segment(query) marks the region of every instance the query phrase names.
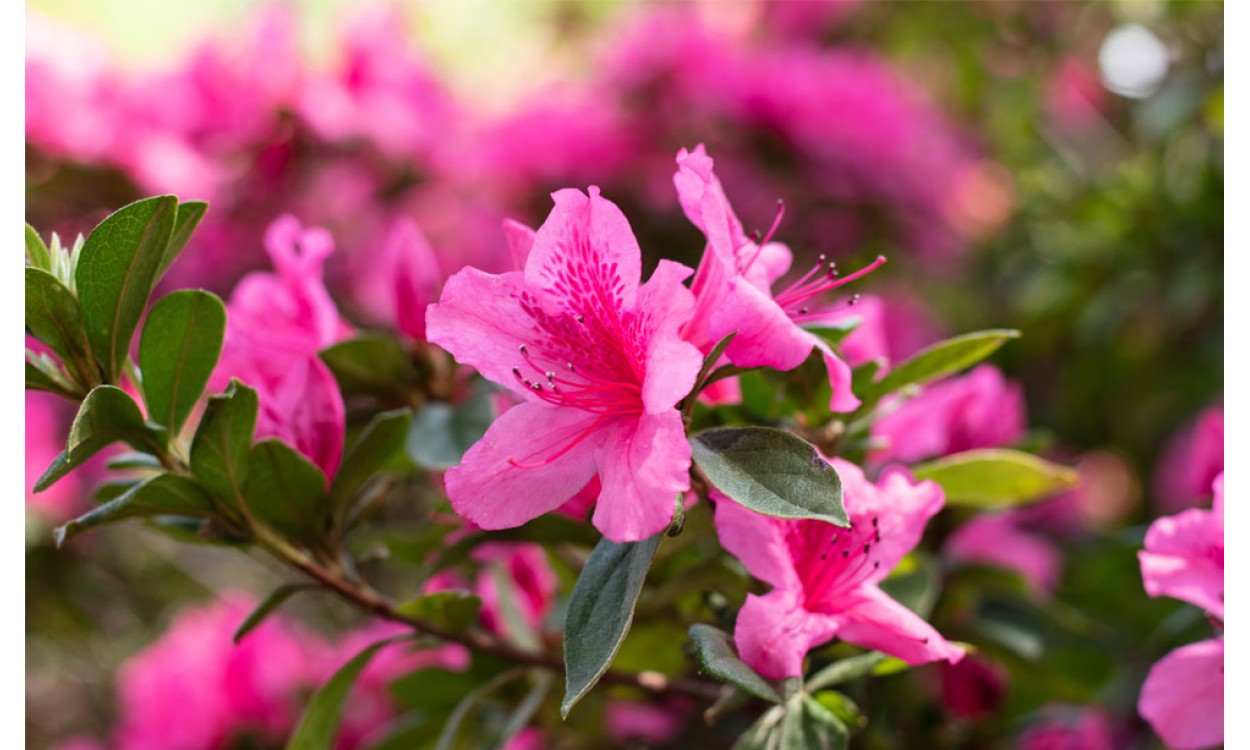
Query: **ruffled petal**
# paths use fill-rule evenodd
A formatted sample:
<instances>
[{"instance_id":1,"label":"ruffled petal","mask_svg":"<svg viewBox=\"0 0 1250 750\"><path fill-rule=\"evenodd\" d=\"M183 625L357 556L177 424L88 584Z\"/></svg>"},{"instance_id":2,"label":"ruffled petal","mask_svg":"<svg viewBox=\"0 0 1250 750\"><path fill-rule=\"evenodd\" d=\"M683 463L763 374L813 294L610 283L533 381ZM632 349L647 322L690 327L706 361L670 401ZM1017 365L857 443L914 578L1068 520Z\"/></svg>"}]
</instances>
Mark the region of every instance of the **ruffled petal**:
<instances>
[{"instance_id":1,"label":"ruffled petal","mask_svg":"<svg viewBox=\"0 0 1250 750\"><path fill-rule=\"evenodd\" d=\"M1218 746L1224 743L1224 643L1221 637L1184 646L1169 653L1152 667L1143 685L1138 704L1138 711L1151 725L1159 736L1174 750L1192 750Z\"/></svg>"},{"instance_id":2,"label":"ruffled petal","mask_svg":"<svg viewBox=\"0 0 1250 750\"><path fill-rule=\"evenodd\" d=\"M901 467L887 467L875 484L868 481L859 467L844 460L836 458L830 461L842 480L844 504L854 526L865 528L876 520L879 530L880 541L875 542L875 559L881 562L880 570L868 580L879 581L909 552L919 543L927 523L944 505L944 493L940 486L929 480L916 483L908 470Z\"/></svg>"},{"instance_id":3,"label":"ruffled petal","mask_svg":"<svg viewBox=\"0 0 1250 750\"><path fill-rule=\"evenodd\" d=\"M837 617L840 621L839 635L843 640L897 657L914 665L940 660L956 663L964 657L964 651L946 640L927 622L873 585L863 585L851 597L840 605L846 608Z\"/></svg>"},{"instance_id":4,"label":"ruffled petal","mask_svg":"<svg viewBox=\"0 0 1250 750\"><path fill-rule=\"evenodd\" d=\"M790 522L760 514L746 508L725 496L718 490L712 489L709 494L715 505L715 526L722 547L738 558L754 577L779 588L797 588L801 586L796 576L794 564L786 538L785 527Z\"/></svg>"},{"instance_id":5,"label":"ruffled petal","mask_svg":"<svg viewBox=\"0 0 1250 750\"><path fill-rule=\"evenodd\" d=\"M1222 619L1224 615L1223 523L1213 511L1191 509L1176 515L1157 519L1147 532L1144 549L1138 553L1145 590L1151 597L1167 596L1191 603L1208 611Z\"/></svg>"},{"instance_id":6,"label":"ruffled petal","mask_svg":"<svg viewBox=\"0 0 1250 750\"><path fill-rule=\"evenodd\" d=\"M694 305L693 295L682 283L693 272L685 266L668 260L661 260L650 280L639 289L639 314L646 316L643 331L647 344L643 390L643 405L649 413L656 414L669 410L692 389L702 364L702 356L697 348L680 337L679 331L689 321Z\"/></svg>"},{"instance_id":7,"label":"ruffled petal","mask_svg":"<svg viewBox=\"0 0 1250 750\"><path fill-rule=\"evenodd\" d=\"M734 635L740 658L764 677L774 679L801 676L804 656L813 648L829 641L838 633L838 620L832 616L809 612L801 606L797 594L791 590L779 589L762 597L750 594L738 615Z\"/></svg>"},{"instance_id":8,"label":"ruffled petal","mask_svg":"<svg viewBox=\"0 0 1250 750\"><path fill-rule=\"evenodd\" d=\"M675 507L676 495L689 489L690 448L679 412L671 410L661 414L642 414L634 424L622 420L613 427L612 434L602 444L596 456L602 487L591 522L608 538L617 542L640 541L664 529L670 521Z\"/></svg>"},{"instance_id":9,"label":"ruffled petal","mask_svg":"<svg viewBox=\"0 0 1250 750\"><path fill-rule=\"evenodd\" d=\"M734 364L744 367L768 367L783 371L798 367L809 355L814 345L813 336L795 324L770 296L739 277L728 282L726 294L719 308L713 311L709 329L711 339L718 340L732 331L738 331L726 350L726 355Z\"/></svg>"},{"instance_id":10,"label":"ruffled petal","mask_svg":"<svg viewBox=\"0 0 1250 750\"><path fill-rule=\"evenodd\" d=\"M861 401L854 394L852 388L852 369L848 364L832 352L831 348L817 337L813 336L816 345L820 348L827 372L831 389L830 408L833 413L849 413L860 407Z\"/></svg>"}]
</instances>

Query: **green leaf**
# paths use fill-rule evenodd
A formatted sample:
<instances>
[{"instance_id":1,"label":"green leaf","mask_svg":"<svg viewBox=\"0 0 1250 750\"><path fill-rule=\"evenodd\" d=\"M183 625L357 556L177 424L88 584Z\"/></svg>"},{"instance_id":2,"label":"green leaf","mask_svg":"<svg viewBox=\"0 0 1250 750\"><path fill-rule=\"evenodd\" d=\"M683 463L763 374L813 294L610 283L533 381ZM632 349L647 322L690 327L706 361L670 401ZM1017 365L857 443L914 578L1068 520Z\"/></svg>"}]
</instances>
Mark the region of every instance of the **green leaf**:
<instances>
[{"instance_id":1,"label":"green leaf","mask_svg":"<svg viewBox=\"0 0 1250 750\"><path fill-rule=\"evenodd\" d=\"M849 716L857 724L862 720L857 706L844 696L833 692L828 692L817 698L805 694L801 694L802 714L800 725L804 744L792 746L796 748L819 748L831 750L842 750L848 746L849 734L842 714ZM840 702L834 698L841 698ZM836 707L837 711L830 709Z\"/></svg>"},{"instance_id":2,"label":"green leaf","mask_svg":"<svg viewBox=\"0 0 1250 750\"><path fill-rule=\"evenodd\" d=\"M46 271L51 271L53 266L52 257L46 245L38 233L28 222L25 233L25 253L27 261L34 267Z\"/></svg>"},{"instance_id":3,"label":"green leaf","mask_svg":"<svg viewBox=\"0 0 1250 750\"><path fill-rule=\"evenodd\" d=\"M154 304L145 323L140 339L139 360L143 378L143 392L152 420L167 427L172 435L177 435L199 398L220 356L226 323L226 312L221 300L211 293L200 290L182 290L167 295Z\"/></svg>"},{"instance_id":4,"label":"green leaf","mask_svg":"<svg viewBox=\"0 0 1250 750\"><path fill-rule=\"evenodd\" d=\"M367 333L336 344L321 351L320 356L333 373L344 393L368 393L402 391L419 382L419 375L403 346L392 336L376 333Z\"/></svg>"},{"instance_id":5,"label":"green leaf","mask_svg":"<svg viewBox=\"0 0 1250 750\"><path fill-rule=\"evenodd\" d=\"M837 661L820 670L806 681L804 687L806 691L813 693L821 689L848 682L873 673L874 668L887 658L884 654L877 652L869 652Z\"/></svg>"},{"instance_id":6,"label":"green leaf","mask_svg":"<svg viewBox=\"0 0 1250 750\"><path fill-rule=\"evenodd\" d=\"M858 316L853 316L831 323L804 327L804 329L816 335L832 346L839 346L862 322L862 318Z\"/></svg>"},{"instance_id":7,"label":"green leaf","mask_svg":"<svg viewBox=\"0 0 1250 750\"><path fill-rule=\"evenodd\" d=\"M729 635L714 627L702 624L695 624L690 627L689 633L694 649L695 656L701 672L709 674L718 679L732 684L757 697L776 703L781 703L781 697L769 683L740 659L733 646Z\"/></svg>"},{"instance_id":8,"label":"green leaf","mask_svg":"<svg viewBox=\"0 0 1250 750\"><path fill-rule=\"evenodd\" d=\"M248 634L259 625L273 612L292 596L301 591L318 588L317 584L288 584L279 587L271 592L248 616L238 627L233 636L233 642L237 644Z\"/></svg>"},{"instance_id":9,"label":"green leaf","mask_svg":"<svg viewBox=\"0 0 1250 750\"><path fill-rule=\"evenodd\" d=\"M780 734L780 726L786 710L784 706L774 706L764 713L733 745L732 750L777 750Z\"/></svg>"},{"instance_id":10,"label":"green leaf","mask_svg":"<svg viewBox=\"0 0 1250 750\"><path fill-rule=\"evenodd\" d=\"M116 382L127 358L133 333L146 306L163 256L170 241L178 203L174 196L160 196L132 203L109 216L94 229L83 246L75 276L75 283L91 348L110 382Z\"/></svg>"},{"instance_id":11,"label":"green leaf","mask_svg":"<svg viewBox=\"0 0 1250 750\"><path fill-rule=\"evenodd\" d=\"M136 485L121 495L58 528L54 531L58 547L66 540L90 528L131 518L171 514L204 517L210 517L215 513L211 499L194 481L175 474L161 474Z\"/></svg>"},{"instance_id":12,"label":"green leaf","mask_svg":"<svg viewBox=\"0 0 1250 750\"><path fill-rule=\"evenodd\" d=\"M160 450L165 437L151 428L144 422L141 412L130 396L116 386L102 385L92 390L83 401L71 426L65 450L60 453L34 486L35 493L42 491L89 459L105 447L116 442L125 442L138 450L150 451Z\"/></svg>"},{"instance_id":13,"label":"green leaf","mask_svg":"<svg viewBox=\"0 0 1250 750\"><path fill-rule=\"evenodd\" d=\"M690 438L694 460L710 482L731 499L756 512L775 517L795 519L819 519L845 528L849 523L842 501L841 482L836 472L811 444L788 432L765 427L732 427L706 430Z\"/></svg>"},{"instance_id":14,"label":"green leaf","mask_svg":"<svg viewBox=\"0 0 1250 750\"><path fill-rule=\"evenodd\" d=\"M206 409L193 440L190 455L190 465L193 475L215 496L226 500L237 501L242 499L258 411L258 398L255 391L236 380L232 380L224 394L209 397Z\"/></svg>"},{"instance_id":15,"label":"green leaf","mask_svg":"<svg viewBox=\"0 0 1250 750\"><path fill-rule=\"evenodd\" d=\"M298 725L287 744L287 750L333 750L345 701L353 686L368 663L378 651L385 647L411 637L399 636L372 644L343 665L312 698Z\"/></svg>"},{"instance_id":16,"label":"green leaf","mask_svg":"<svg viewBox=\"0 0 1250 750\"><path fill-rule=\"evenodd\" d=\"M252 513L276 530L308 543L317 542L328 528L329 506L325 498L326 476L320 469L297 451L278 439L268 439L257 443L251 449L243 492L244 499Z\"/></svg>"},{"instance_id":17,"label":"green leaf","mask_svg":"<svg viewBox=\"0 0 1250 750\"><path fill-rule=\"evenodd\" d=\"M695 380L695 387L691 394L697 394L701 389L704 383L705 379L709 376L726 349L736 334L735 330L721 339L713 348L704 359L700 370Z\"/></svg>"},{"instance_id":18,"label":"green leaf","mask_svg":"<svg viewBox=\"0 0 1250 750\"><path fill-rule=\"evenodd\" d=\"M404 615L422 620L446 631L458 631L467 629L476 621L482 602L479 597L467 591L453 590L446 590L420 596L397 606L396 610Z\"/></svg>"},{"instance_id":19,"label":"green leaf","mask_svg":"<svg viewBox=\"0 0 1250 750\"><path fill-rule=\"evenodd\" d=\"M456 707L449 716L435 746L435 750L452 750L458 730L471 710L487 696L496 691L506 684L525 674L525 670L519 667L498 674L467 695Z\"/></svg>"},{"instance_id":20,"label":"green leaf","mask_svg":"<svg viewBox=\"0 0 1250 750\"><path fill-rule=\"evenodd\" d=\"M883 377L870 386L870 392L875 399L908 385L926 383L962 370L984 359L1001 347L1006 341L1019 337L1019 331L1008 329L992 329L965 334L933 344L892 369Z\"/></svg>"},{"instance_id":21,"label":"green leaf","mask_svg":"<svg viewBox=\"0 0 1250 750\"><path fill-rule=\"evenodd\" d=\"M491 390L487 387L480 387L467 400L454 406L444 403L429 403L418 411L412 421L405 450L413 461L423 468L440 471L459 464L465 452L484 435L494 418L494 411L491 401Z\"/></svg>"},{"instance_id":22,"label":"green leaf","mask_svg":"<svg viewBox=\"0 0 1250 750\"><path fill-rule=\"evenodd\" d=\"M545 699L555 681L554 675L549 672L532 670L532 689L510 714L498 738L498 747L503 748L508 747L510 742L529 724Z\"/></svg>"},{"instance_id":23,"label":"green leaf","mask_svg":"<svg viewBox=\"0 0 1250 750\"><path fill-rule=\"evenodd\" d=\"M333 482L331 496L334 505L340 512L345 509L361 486L405 445L412 413L406 409L378 413L369 423L348 449Z\"/></svg>"},{"instance_id":24,"label":"green leaf","mask_svg":"<svg viewBox=\"0 0 1250 750\"><path fill-rule=\"evenodd\" d=\"M184 249L188 241L204 216L208 208L208 203L201 201L189 201L178 204L176 211L174 226L171 237L156 272L156 280L159 281Z\"/></svg>"},{"instance_id":25,"label":"green leaf","mask_svg":"<svg viewBox=\"0 0 1250 750\"><path fill-rule=\"evenodd\" d=\"M881 589L892 598L924 619L929 619L941 593L942 575L939 563L929 555L918 550L912 552L901 561L884 581L879 584Z\"/></svg>"},{"instance_id":26,"label":"green leaf","mask_svg":"<svg viewBox=\"0 0 1250 750\"><path fill-rule=\"evenodd\" d=\"M945 492L947 504L985 509L1008 507L1027 503L1075 487L1080 478L1075 470L1049 462L1027 453L1005 449L983 449L963 452L913 467L913 474L918 479L930 479L941 485Z\"/></svg>"},{"instance_id":27,"label":"green leaf","mask_svg":"<svg viewBox=\"0 0 1250 750\"><path fill-rule=\"evenodd\" d=\"M25 270L25 325L34 336L57 353L81 382L89 385L98 381L78 301L64 285L48 272L28 266Z\"/></svg>"},{"instance_id":28,"label":"green leaf","mask_svg":"<svg viewBox=\"0 0 1250 750\"><path fill-rule=\"evenodd\" d=\"M610 665L629 630L638 597L663 532L639 542L617 543L604 538L596 545L576 582L569 602L564 635L564 655L566 670L566 690L561 705L561 715L566 719L570 711L597 682Z\"/></svg>"}]
</instances>

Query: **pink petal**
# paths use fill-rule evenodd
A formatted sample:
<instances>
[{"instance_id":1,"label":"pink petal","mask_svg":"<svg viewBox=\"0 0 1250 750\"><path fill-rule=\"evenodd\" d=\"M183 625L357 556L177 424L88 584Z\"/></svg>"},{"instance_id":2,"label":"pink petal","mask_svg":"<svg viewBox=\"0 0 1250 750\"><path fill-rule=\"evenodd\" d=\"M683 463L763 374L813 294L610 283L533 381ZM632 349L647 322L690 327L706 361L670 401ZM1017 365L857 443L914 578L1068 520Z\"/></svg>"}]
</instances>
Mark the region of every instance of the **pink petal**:
<instances>
[{"instance_id":1,"label":"pink petal","mask_svg":"<svg viewBox=\"0 0 1250 750\"><path fill-rule=\"evenodd\" d=\"M950 559L987 563L1020 573L1032 586L1041 591L1051 592L1058 581L1062 559L1055 546L1039 535L1031 534L1017 526L1010 515L1000 513L978 516L962 526L946 541L945 552Z\"/></svg>"},{"instance_id":2,"label":"pink petal","mask_svg":"<svg viewBox=\"0 0 1250 750\"><path fill-rule=\"evenodd\" d=\"M875 559L881 561L880 572L873 578L877 581L882 580L897 563L920 542L926 523L944 506L944 494L940 486L929 480L915 483L909 471L901 467L888 467L874 484L866 479L861 468L844 460L836 458L830 461L842 480L845 507L853 523L858 525L871 523L872 518L876 517L880 528L881 541L876 543Z\"/></svg>"},{"instance_id":3,"label":"pink petal","mask_svg":"<svg viewBox=\"0 0 1250 750\"><path fill-rule=\"evenodd\" d=\"M832 639L838 631L838 617L810 612L801 606L796 592L788 589L778 589L764 596L749 594L737 618L734 635L740 658L766 678L777 679L801 676L804 657L809 650Z\"/></svg>"},{"instance_id":4,"label":"pink petal","mask_svg":"<svg viewBox=\"0 0 1250 750\"><path fill-rule=\"evenodd\" d=\"M498 529L515 527L556 508L585 486L595 473L595 452L603 438L602 433L585 436L586 430L594 428L595 415L573 409L553 407L535 403L525 403L509 409L494 422L483 437L465 455L460 465L449 470L446 475L447 493L453 508L458 514L485 529Z\"/></svg>"},{"instance_id":5,"label":"pink petal","mask_svg":"<svg viewBox=\"0 0 1250 750\"><path fill-rule=\"evenodd\" d=\"M744 367L770 367L784 372L797 367L809 356L814 344L811 334L797 326L767 293L762 292L742 279L730 279L722 306L713 312L709 330L712 339L718 341L733 330L738 332L725 351L734 364Z\"/></svg>"},{"instance_id":6,"label":"pink petal","mask_svg":"<svg viewBox=\"0 0 1250 750\"><path fill-rule=\"evenodd\" d=\"M276 437L288 442L324 471L329 479L334 477L342 457L345 429L345 409L338 383L326 365L316 356L287 361L285 376L273 386L263 383L256 384L261 405L256 428L256 440ZM239 377L247 382L245 374Z\"/></svg>"},{"instance_id":7,"label":"pink petal","mask_svg":"<svg viewBox=\"0 0 1250 750\"><path fill-rule=\"evenodd\" d=\"M661 260L650 280L639 289L639 309L647 315L644 331L648 345L645 364L646 375L643 385L643 401L648 413L658 414L671 409L690 392L701 367L703 358L698 349L680 337L679 331L690 318L694 305L693 294L681 283L693 273L686 266L667 260Z\"/></svg>"},{"instance_id":8,"label":"pink petal","mask_svg":"<svg viewBox=\"0 0 1250 750\"><path fill-rule=\"evenodd\" d=\"M523 271L533 246L536 233L533 229L512 219L504 219L503 228L513 262L514 270Z\"/></svg>"},{"instance_id":9,"label":"pink petal","mask_svg":"<svg viewBox=\"0 0 1250 750\"><path fill-rule=\"evenodd\" d=\"M830 348L822 341L817 340L816 345L820 348L827 371L831 389L830 410L836 413L847 413L852 412L860 406L861 402L854 394L852 388L852 378L853 374L850 365L834 354Z\"/></svg>"},{"instance_id":10,"label":"pink petal","mask_svg":"<svg viewBox=\"0 0 1250 750\"><path fill-rule=\"evenodd\" d=\"M776 242L770 242L758 248L754 245L744 249L744 253L749 253L747 259L755 258L750 266L744 270L743 275L754 287L771 296L771 288L774 283L788 272L794 256L786 245Z\"/></svg>"},{"instance_id":11,"label":"pink petal","mask_svg":"<svg viewBox=\"0 0 1250 750\"><path fill-rule=\"evenodd\" d=\"M705 234L712 254L729 269L736 269L736 250L745 238L741 223L734 214L720 183L712 172L713 162L707 155L703 145L699 144L692 153L682 149L677 156L678 171L674 176L674 181L683 210L689 220Z\"/></svg>"},{"instance_id":12,"label":"pink petal","mask_svg":"<svg viewBox=\"0 0 1250 750\"><path fill-rule=\"evenodd\" d=\"M843 640L897 657L911 664L919 664L939 660L955 663L964 657L964 651L945 640L931 625L873 585L866 585L859 588L854 598L846 603L844 611L835 617L840 621L839 635Z\"/></svg>"},{"instance_id":13,"label":"pink petal","mask_svg":"<svg viewBox=\"0 0 1250 750\"><path fill-rule=\"evenodd\" d=\"M763 515L746 508L726 497L716 489L711 489L710 494L715 506L715 524L722 547L738 558L754 577L779 588L797 588L801 586L797 578L786 537L785 526L789 522Z\"/></svg>"},{"instance_id":14,"label":"pink petal","mask_svg":"<svg viewBox=\"0 0 1250 750\"><path fill-rule=\"evenodd\" d=\"M389 271L393 290L394 318L400 331L419 341L425 341L425 319L427 306L436 300L437 290L442 281L442 272L436 255L416 223L408 219L400 219L391 230L384 241L382 264Z\"/></svg>"},{"instance_id":15,"label":"pink petal","mask_svg":"<svg viewBox=\"0 0 1250 750\"><path fill-rule=\"evenodd\" d=\"M1143 685L1137 710L1151 725L1159 736L1174 750L1193 750L1221 745L1224 741L1224 643L1221 637L1181 647L1169 653L1152 667Z\"/></svg>"},{"instance_id":16,"label":"pink petal","mask_svg":"<svg viewBox=\"0 0 1250 750\"><path fill-rule=\"evenodd\" d=\"M1176 515L1157 519L1148 530L1145 541L1145 549L1138 553L1145 588L1150 597L1167 596L1194 604L1222 619L1224 615L1224 532L1222 520L1212 511L1192 509Z\"/></svg>"},{"instance_id":17,"label":"pink petal","mask_svg":"<svg viewBox=\"0 0 1250 750\"><path fill-rule=\"evenodd\" d=\"M612 437L603 442L596 456L602 488L592 519L593 524L608 538L617 542L640 541L666 528L673 514L677 493L688 491L691 453L680 414L671 409L663 414L642 414L634 425L622 420Z\"/></svg>"}]
</instances>

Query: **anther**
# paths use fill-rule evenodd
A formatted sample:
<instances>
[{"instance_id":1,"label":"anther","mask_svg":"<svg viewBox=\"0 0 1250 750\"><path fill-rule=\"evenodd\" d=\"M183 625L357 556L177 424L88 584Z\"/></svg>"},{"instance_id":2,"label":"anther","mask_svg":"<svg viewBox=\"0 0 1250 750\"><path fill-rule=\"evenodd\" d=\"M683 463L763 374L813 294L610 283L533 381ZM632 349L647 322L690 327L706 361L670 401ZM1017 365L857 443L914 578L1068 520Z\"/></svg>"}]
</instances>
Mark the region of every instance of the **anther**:
<instances>
[{"instance_id":1,"label":"anther","mask_svg":"<svg viewBox=\"0 0 1250 750\"><path fill-rule=\"evenodd\" d=\"M519 344L519 350L520 354L525 357L528 357L528 350L526 344Z\"/></svg>"},{"instance_id":2,"label":"anther","mask_svg":"<svg viewBox=\"0 0 1250 750\"><path fill-rule=\"evenodd\" d=\"M574 364L570 362L568 363L567 364L567 368L570 372L574 372L575 370Z\"/></svg>"},{"instance_id":3,"label":"anther","mask_svg":"<svg viewBox=\"0 0 1250 750\"><path fill-rule=\"evenodd\" d=\"M868 543L865 543L863 549L864 554L868 554L870 550L870 546L872 546Z\"/></svg>"}]
</instances>

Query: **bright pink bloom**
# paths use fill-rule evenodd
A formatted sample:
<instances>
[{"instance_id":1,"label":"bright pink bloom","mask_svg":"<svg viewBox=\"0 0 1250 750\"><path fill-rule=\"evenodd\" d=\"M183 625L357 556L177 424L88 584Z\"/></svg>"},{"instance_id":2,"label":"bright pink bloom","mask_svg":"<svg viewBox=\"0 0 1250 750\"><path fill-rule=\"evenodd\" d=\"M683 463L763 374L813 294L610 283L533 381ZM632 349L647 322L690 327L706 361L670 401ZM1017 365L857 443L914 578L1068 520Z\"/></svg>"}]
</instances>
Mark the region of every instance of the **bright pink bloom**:
<instances>
[{"instance_id":1,"label":"bright pink bloom","mask_svg":"<svg viewBox=\"0 0 1250 750\"><path fill-rule=\"evenodd\" d=\"M25 494L26 506L53 522L62 522L87 507L87 487L80 471L71 473L46 490L37 494L33 492L33 485L65 447L71 414L66 411L63 400L53 394L27 391L25 397Z\"/></svg>"},{"instance_id":2,"label":"bright pink bloom","mask_svg":"<svg viewBox=\"0 0 1250 750\"><path fill-rule=\"evenodd\" d=\"M930 480L915 484L906 470L895 467L886 470L877 484L868 481L859 467L837 458L829 461L842 479L844 504L852 525L846 530L821 521L777 519L752 512L714 492L716 526L723 546L740 559L753 576L775 587L767 596L749 595L737 619L735 639L741 658L766 677L779 678L801 675L804 655L811 649L835 637L918 664L943 659L955 663L964 656L963 650L948 642L924 620L885 594L878 585L920 540L926 522L944 506L942 489Z\"/></svg>"},{"instance_id":3,"label":"bright pink bloom","mask_svg":"<svg viewBox=\"0 0 1250 750\"><path fill-rule=\"evenodd\" d=\"M1152 667L1143 685L1138 704L1138 711L1151 725L1157 734L1174 750L1194 750L1222 745L1224 741L1224 643L1223 636L1179 647L1166 655Z\"/></svg>"},{"instance_id":4,"label":"bright pink bloom","mask_svg":"<svg viewBox=\"0 0 1250 750\"><path fill-rule=\"evenodd\" d=\"M121 716L114 740L118 750L211 750L244 733L252 733L273 742L282 739L292 727L301 707L301 693L315 683L308 636L280 615L273 615L236 646L232 641L233 632L256 604L246 595L227 594L219 601L180 613L162 638L134 656L122 667L117 683Z\"/></svg>"},{"instance_id":5,"label":"bright pink bloom","mask_svg":"<svg viewBox=\"0 0 1250 750\"><path fill-rule=\"evenodd\" d=\"M254 272L239 282L228 303L228 323L222 354L210 386L221 390L233 376L257 390L261 406L255 438L278 437L291 444L332 477L341 459L345 426L345 410L336 380L316 352L348 336L352 330L341 318L322 281L322 265L334 249L329 233L319 229L302 230L295 218L286 215L272 223L266 236L266 247L277 273Z\"/></svg>"},{"instance_id":6,"label":"bright pink bloom","mask_svg":"<svg viewBox=\"0 0 1250 750\"><path fill-rule=\"evenodd\" d=\"M1116 746L1113 740L1112 727L1105 713L1099 709L1065 710L1057 705L1044 710L1045 718L1022 733L1019 739L1019 750L1111 750Z\"/></svg>"},{"instance_id":7,"label":"bright pink bloom","mask_svg":"<svg viewBox=\"0 0 1250 750\"><path fill-rule=\"evenodd\" d=\"M1026 420L1023 397L1019 385L1005 380L993 365L982 364L965 375L953 377L928 386L915 398L892 397L881 404L885 414L872 427L871 436L884 442L885 446L871 455L875 464L893 461L907 463L973 449L999 447L1011 444L1023 436Z\"/></svg>"},{"instance_id":8,"label":"bright pink bloom","mask_svg":"<svg viewBox=\"0 0 1250 750\"><path fill-rule=\"evenodd\" d=\"M684 213L706 236L708 245L693 282L697 308L684 334L706 353L729 332L737 333L724 352L730 361L742 367L769 367L784 371L800 366L816 347L820 349L828 371L832 390L830 408L841 413L854 410L860 403L850 390L850 369L821 338L800 326L812 320L812 298L858 278L885 261L880 257L871 267L842 278L822 262L786 289L774 295L770 287L788 271L793 257L786 246L768 241L781 217L780 212L768 236L757 242L747 236L712 169L714 164L700 143L692 153L684 149L677 156L678 170L673 178Z\"/></svg>"},{"instance_id":9,"label":"bright pink bloom","mask_svg":"<svg viewBox=\"0 0 1250 750\"><path fill-rule=\"evenodd\" d=\"M689 488L690 450L676 403L689 393L701 364L699 352L678 335L693 310L693 298L681 282L691 273L682 265L662 260L648 283L640 285L641 252L624 216L592 186L589 196L572 189L554 192L555 208L537 233L524 271L492 275L468 267L447 280L441 301L427 310L428 339L527 401L505 412L447 475L448 496L457 512L485 529L511 528L562 505L598 474L603 484L592 521L613 541L638 541L663 529L671 517L676 494Z\"/></svg>"},{"instance_id":10,"label":"bright pink bloom","mask_svg":"<svg viewBox=\"0 0 1250 750\"><path fill-rule=\"evenodd\" d=\"M1213 481L1214 502L1212 510L1190 509L1176 515L1157 519L1150 527L1145 538L1145 549L1138 553L1145 589L1151 597L1167 596L1194 604L1222 620L1224 616L1224 533L1223 474Z\"/></svg>"},{"instance_id":11,"label":"bright pink bloom","mask_svg":"<svg viewBox=\"0 0 1250 750\"><path fill-rule=\"evenodd\" d=\"M607 732L614 742L623 746L632 746L641 743L647 746L663 746L673 741L681 732L684 722L684 715L689 707L679 700L674 700L667 704L654 704L611 699L606 705L604 719Z\"/></svg>"},{"instance_id":12,"label":"bright pink bloom","mask_svg":"<svg viewBox=\"0 0 1250 750\"><path fill-rule=\"evenodd\" d=\"M965 523L948 538L944 551L949 559L977 563L986 563L1017 572L1038 592L1051 592L1058 582L1061 571L1062 558L1055 545L1043 536L1031 532L1029 527L1021 523L1019 516L1009 513L992 513L978 516Z\"/></svg>"},{"instance_id":13,"label":"bright pink bloom","mask_svg":"<svg viewBox=\"0 0 1250 750\"><path fill-rule=\"evenodd\" d=\"M500 567L511 583L511 606L515 607L528 628L533 632L540 632L544 621L554 605L558 584L555 574L547 560L546 553L541 545L522 543L486 543L475 549L472 558L484 564L477 576L475 590L483 601L480 617L485 628L501 635L517 638L520 634L510 632L510 628L502 613L499 588L493 568Z\"/></svg>"},{"instance_id":14,"label":"bright pink bloom","mask_svg":"<svg viewBox=\"0 0 1250 750\"><path fill-rule=\"evenodd\" d=\"M1169 441L1162 454L1155 480L1156 503L1165 512L1174 513L1200 504L1210 496L1211 482L1224 470L1224 419L1222 406L1217 405L1204 410L1197 418Z\"/></svg>"},{"instance_id":15,"label":"bright pink bloom","mask_svg":"<svg viewBox=\"0 0 1250 750\"><path fill-rule=\"evenodd\" d=\"M443 277L438 258L415 222L407 218L400 218L393 222L383 237L379 254L367 267L368 275L356 289L360 304L378 320L392 326L416 341L425 341L425 311L427 306L437 300Z\"/></svg>"}]
</instances>

